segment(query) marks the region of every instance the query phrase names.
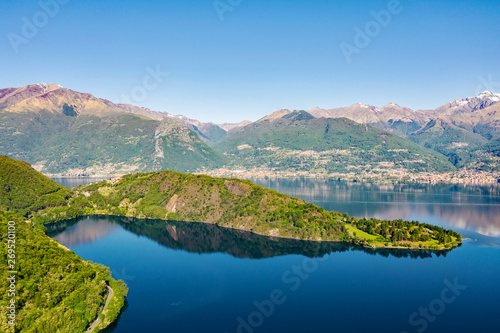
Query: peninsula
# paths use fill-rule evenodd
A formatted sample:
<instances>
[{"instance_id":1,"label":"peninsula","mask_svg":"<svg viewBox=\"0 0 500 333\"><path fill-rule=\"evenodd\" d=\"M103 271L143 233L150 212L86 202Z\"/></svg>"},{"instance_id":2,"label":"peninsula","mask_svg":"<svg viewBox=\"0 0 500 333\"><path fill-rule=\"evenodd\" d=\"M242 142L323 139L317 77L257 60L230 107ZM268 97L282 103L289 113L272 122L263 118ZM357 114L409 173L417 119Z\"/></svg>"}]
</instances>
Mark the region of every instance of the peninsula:
<instances>
[{"instance_id":1,"label":"peninsula","mask_svg":"<svg viewBox=\"0 0 500 333\"><path fill-rule=\"evenodd\" d=\"M56 201L41 203L28 214L37 224L44 225L71 218L97 214L189 222L204 222L241 230L250 231L259 235L315 241L342 241L370 247L424 249L438 250L454 248L461 243L461 235L451 230L415 221L396 220L392 221L351 217L346 213L327 211L320 207L257 185L245 180L222 178L215 178L203 175L186 174L170 171L162 171L150 173L137 173L78 187L68 191L68 197L62 204Z\"/></svg>"},{"instance_id":2,"label":"peninsula","mask_svg":"<svg viewBox=\"0 0 500 333\"><path fill-rule=\"evenodd\" d=\"M85 261L44 234L45 226L61 221L89 215L108 215L146 219L181 221L186 222L203 222L225 227L252 232L259 235L311 241L334 241L360 245L369 248L394 248L440 250L451 249L461 244L462 236L454 231L416 221L365 219L354 218L348 215L330 211L296 198L279 193L244 180L219 178L168 171L132 174L71 189L64 188L32 168L28 163L0 155L0 219L2 231L2 244L7 244L7 229L10 221L16 224L18 250L24 259L17 263L19 294L16 299L18 305L16 322L17 328L28 327L39 327L43 329L50 322L51 327L73 327L75 331L83 331L94 323L99 323L98 329L104 328L117 318L125 302L127 287L123 282L114 280L108 268ZM0 322L0 326L4 332L13 332L7 322ZM8 254L7 247L2 245L0 254L5 260ZM48 292L53 284L59 285L57 294ZM1 303L0 311L7 313L7 304ZM7 285L2 283L0 292L5 295Z\"/></svg>"}]
</instances>

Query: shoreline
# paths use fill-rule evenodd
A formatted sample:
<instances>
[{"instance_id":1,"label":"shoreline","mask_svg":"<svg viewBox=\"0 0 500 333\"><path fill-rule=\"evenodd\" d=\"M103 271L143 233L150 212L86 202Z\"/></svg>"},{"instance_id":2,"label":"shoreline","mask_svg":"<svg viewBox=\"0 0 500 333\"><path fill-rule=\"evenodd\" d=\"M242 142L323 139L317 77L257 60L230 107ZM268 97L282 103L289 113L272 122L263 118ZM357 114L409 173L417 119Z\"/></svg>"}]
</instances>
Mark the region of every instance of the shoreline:
<instances>
[{"instance_id":1,"label":"shoreline","mask_svg":"<svg viewBox=\"0 0 500 333\"><path fill-rule=\"evenodd\" d=\"M327 175L317 175L313 174L305 175L290 175L286 174L282 175L258 175L234 173L225 173L221 174L209 172L205 173L196 173L194 174L207 175L212 177L223 178L250 179L303 179L326 180L346 182L357 183L407 184L432 185L446 184L449 185L477 185L482 186L495 185L500 186L500 178L492 177L489 179L480 181L472 180L466 181L471 178L447 180L434 180L416 177L412 179L396 178L391 179L383 178L356 176L343 177L335 175L331 176Z\"/></svg>"},{"instance_id":2,"label":"shoreline","mask_svg":"<svg viewBox=\"0 0 500 333\"><path fill-rule=\"evenodd\" d=\"M152 220L169 222L196 223L210 225L215 225L221 228L247 232L259 236L277 239L283 239L319 243L340 243L350 245L355 245L367 249L375 250L380 249L394 249L418 251L449 251L461 246L464 242L450 243L451 247L447 248L443 246L437 249L423 248L416 246L404 247L406 246L382 246L364 245L360 243L349 242L340 240L329 240L307 239L303 239L294 237L280 236L274 236L249 230L227 226L222 226L214 223L191 221L178 221L162 219L155 219L147 217L139 217L125 216L101 213L97 213L93 214L87 214L75 218L57 221L48 224L56 224L80 218L95 216L105 216L143 220Z\"/></svg>"},{"instance_id":3,"label":"shoreline","mask_svg":"<svg viewBox=\"0 0 500 333\"><path fill-rule=\"evenodd\" d=\"M403 185L405 184L426 185L453 185L476 186L496 186L500 187L500 179L492 178L487 181L464 181L460 180L454 181L434 181L422 179L413 179L409 180L405 179L381 179L361 177L346 177L346 178L334 176L320 175L308 174L310 175L252 175L250 174L246 175L237 173L219 174L216 175L211 172L201 172L193 174L200 175L205 175L217 178L228 178L248 180L257 179L273 180L280 179L298 179L334 181L353 183L363 183ZM127 175L119 173L121 174L98 175L87 176L77 175L73 176L57 174L46 174L44 175L52 179L92 179L98 181L117 178Z\"/></svg>"},{"instance_id":4,"label":"shoreline","mask_svg":"<svg viewBox=\"0 0 500 333\"><path fill-rule=\"evenodd\" d=\"M104 306L100 313L104 313L108 307L114 292L113 291L113 290L109 285L107 286L108 290L108 295ZM101 318L98 316L94 322L93 322L85 333L93 333L96 328L97 328L101 321ZM106 327L102 328L105 329Z\"/></svg>"}]
</instances>

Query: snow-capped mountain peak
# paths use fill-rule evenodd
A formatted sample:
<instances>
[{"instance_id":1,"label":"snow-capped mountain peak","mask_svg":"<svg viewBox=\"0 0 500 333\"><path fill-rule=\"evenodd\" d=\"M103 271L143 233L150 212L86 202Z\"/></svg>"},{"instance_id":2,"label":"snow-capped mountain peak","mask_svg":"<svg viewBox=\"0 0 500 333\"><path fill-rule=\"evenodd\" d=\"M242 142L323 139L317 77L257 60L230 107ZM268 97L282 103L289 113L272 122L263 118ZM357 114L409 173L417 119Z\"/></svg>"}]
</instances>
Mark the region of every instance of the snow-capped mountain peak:
<instances>
[{"instance_id":1,"label":"snow-capped mountain peak","mask_svg":"<svg viewBox=\"0 0 500 333\"><path fill-rule=\"evenodd\" d=\"M496 102L500 102L500 94L490 91L485 91L478 95L478 98L483 99L488 99Z\"/></svg>"},{"instance_id":2,"label":"snow-capped mountain peak","mask_svg":"<svg viewBox=\"0 0 500 333\"><path fill-rule=\"evenodd\" d=\"M380 110L379 108L371 105L366 105L361 103L357 103L357 105L358 105L362 108L368 109L369 110L373 112L379 112Z\"/></svg>"},{"instance_id":3,"label":"snow-capped mountain peak","mask_svg":"<svg viewBox=\"0 0 500 333\"><path fill-rule=\"evenodd\" d=\"M459 112L472 112L486 108L500 102L500 94L490 91L484 91L475 97L471 97L463 99L458 99L451 102L437 109L438 114L444 114L451 111L452 113Z\"/></svg>"}]
</instances>

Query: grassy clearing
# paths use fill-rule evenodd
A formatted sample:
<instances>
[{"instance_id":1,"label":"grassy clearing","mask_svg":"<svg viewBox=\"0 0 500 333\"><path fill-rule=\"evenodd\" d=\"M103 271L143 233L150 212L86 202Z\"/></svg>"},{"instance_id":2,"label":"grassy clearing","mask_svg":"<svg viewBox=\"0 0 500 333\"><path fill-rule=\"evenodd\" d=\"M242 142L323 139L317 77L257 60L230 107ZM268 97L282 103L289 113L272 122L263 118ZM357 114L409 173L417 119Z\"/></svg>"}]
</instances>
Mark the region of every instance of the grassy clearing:
<instances>
[{"instance_id":1,"label":"grassy clearing","mask_svg":"<svg viewBox=\"0 0 500 333\"><path fill-rule=\"evenodd\" d=\"M347 228L352 237L354 237L356 233L356 237L368 240L369 241L374 241L379 237L372 235L371 235L359 229L348 223L344 224Z\"/></svg>"}]
</instances>

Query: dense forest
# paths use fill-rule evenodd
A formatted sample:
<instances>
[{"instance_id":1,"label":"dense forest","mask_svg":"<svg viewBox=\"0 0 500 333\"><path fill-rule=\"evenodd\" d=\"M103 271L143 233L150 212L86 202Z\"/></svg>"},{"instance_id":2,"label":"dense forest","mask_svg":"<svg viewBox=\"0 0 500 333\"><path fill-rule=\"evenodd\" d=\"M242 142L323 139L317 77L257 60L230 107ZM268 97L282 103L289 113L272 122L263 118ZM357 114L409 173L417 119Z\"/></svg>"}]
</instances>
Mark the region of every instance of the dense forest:
<instances>
[{"instance_id":1,"label":"dense forest","mask_svg":"<svg viewBox=\"0 0 500 333\"><path fill-rule=\"evenodd\" d=\"M362 237L358 239L358 235L355 231L353 242L365 245L379 243L384 243L387 247L390 243L402 247L410 247L414 244L418 244L418 248L437 248L444 244L444 247L451 248L453 243L462 243L462 235L452 230L416 221L404 221L401 219L391 221L381 220L373 218L369 219L364 218L360 219L351 218L345 214L344 220L353 225L358 229L374 237Z\"/></svg>"},{"instance_id":2,"label":"dense forest","mask_svg":"<svg viewBox=\"0 0 500 333\"><path fill-rule=\"evenodd\" d=\"M64 248L55 241L45 235L39 228L11 213L0 212L1 241L4 246L0 246L0 261L6 264L8 259L7 236L7 228L9 220L15 222L15 258L14 266L16 273L16 313L15 328L7 322L7 307L9 300L6 296L9 288L8 272L5 268L0 271L0 292L2 296L2 303L0 307L0 331L5 333L16 332L84 332L89 325L100 315L104 327L112 322L118 315L124 303L127 287L122 281L116 281L112 279L109 269L103 266L85 261L78 257L75 253ZM100 314L108 295L108 285L113 289L113 295L106 312Z\"/></svg>"},{"instance_id":3,"label":"dense forest","mask_svg":"<svg viewBox=\"0 0 500 333\"><path fill-rule=\"evenodd\" d=\"M25 162L12 159L5 156L0 156L0 210L15 212L23 216L27 216L31 212L37 211L47 207L63 206L69 196L69 190L57 184L42 174L33 170L29 164Z\"/></svg>"},{"instance_id":4,"label":"dense forest","mask_svg":"<svg viewBox=\"0 0 500 333\"><path fill-rule=\"evenodd\" d=\"M32 169L27 163L0 156L0 235L1 239L0 260L4 268L0 272L0 293L2 297L0 303L0 332L10 333L19 332L34 332L43 333L66 332L70 333L83 332L100 316L101 320L99 327L104 328L116 319L124 305L127 288L123 282L114 280L108 268L81 259L73 252L61 246L44 233L44 227L25 218L41 209L65 205L71 191L58 185L46 177ZM11 299L15 301L15 325L10 324L8 314ZM15 293L11 294L11 282L7 278L13 276L15 281ZM107 308L103 308L110 292L110 287L113 292Z\"/></svg>"}]
</instances>

